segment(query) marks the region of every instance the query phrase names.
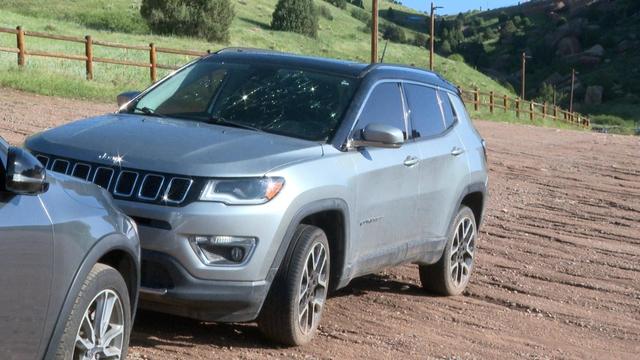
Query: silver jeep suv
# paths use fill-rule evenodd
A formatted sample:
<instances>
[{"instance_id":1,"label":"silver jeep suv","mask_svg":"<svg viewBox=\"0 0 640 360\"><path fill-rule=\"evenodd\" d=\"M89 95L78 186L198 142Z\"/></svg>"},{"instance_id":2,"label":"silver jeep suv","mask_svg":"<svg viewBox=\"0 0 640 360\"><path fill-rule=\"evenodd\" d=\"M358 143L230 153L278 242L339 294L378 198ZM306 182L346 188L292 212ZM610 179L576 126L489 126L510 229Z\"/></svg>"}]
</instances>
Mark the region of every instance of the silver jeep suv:
<instances>
[{"instance_id":1,"label":"silver jeep suv","mask_svg":"<svg viewBox=\"0 0 640 360\"><path fill-rule=\"evenodd\" d=\"M315 334L329 290L345 287L351 279L403 263L418 263L423 287L448 296L462 293L473 269L477 233L486 201L487 173L483 141L474 128L456 88L436 74L414 68L384 64L369 65L256 50L226 49L192 62L141 93L124 93L118 98L121 109L116 113L74 122L28 138L25 145L51 170L90 180L111 192L118 205L138 223L143 251L141 307L208 321L236 322L257 320L261 329L271 339L290 345L307 343Z\"/></svg>"}]
</instances>

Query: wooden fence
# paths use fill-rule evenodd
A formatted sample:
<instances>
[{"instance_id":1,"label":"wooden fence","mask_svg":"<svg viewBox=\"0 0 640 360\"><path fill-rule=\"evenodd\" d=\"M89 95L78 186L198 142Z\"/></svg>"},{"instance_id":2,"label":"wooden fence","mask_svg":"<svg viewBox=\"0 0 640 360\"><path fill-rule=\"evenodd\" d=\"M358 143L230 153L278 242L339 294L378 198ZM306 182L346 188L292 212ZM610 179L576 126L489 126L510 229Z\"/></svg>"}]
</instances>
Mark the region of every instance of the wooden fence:
<instances>
[{"instance_id":1,"label":"wooden fence","mask_svg":"<svg viewBox=\"0 0 640 360\"><path fill-rule=\"evenodd\" d=\"M550 120L566 122L580 127L591 128L590 119L581 114L564 110L559 107L552 104L523 100L518 97L510 97L507 95L499 95L492 92L483 92L478 89L471 90L459 88L465 101L468 105L472 106L474 111L480 111L482 107L487 108L492 115L498 111L507 112L515 112L517 118L526 117L532 122L536 120Z\"/></svg>"},{"instance_id":2,"label":"wooden fence","mask_svg":"<svg viewBox=\"0 0 640 360\"><path fill-rule=\"evenodd\" d=\"M79 37L51 34L24 30L19 26L15 29L0 27L0 33L15 34L17 47L15 48L0 47L0 52L16 53L18 65L24 67L28 56L34 56L65 59L85 62L87 80L93 80L93 63L104 63L149 68L151 82L155 82L157 78L157 69L164 69L175 70L178 66L158 64L158 53L182 55L197 57L210 53L201 51L185 50L157 47L152 43L148 46L128 45L96 40L88 35L83 38ZM589 119L577 113L572 113L547 104L541 104L516 98L512 98L506 95L498 95L493 92L486 93L479 90L460 89L467 104L471 104L476 112L482 107L488 107L491 114L501 110L505 112L511 111L515 113L517 117L528 116L533 123L536 119L562 121L587 128L591 127ZM85 47L84 55L58 53L35 50L27 47L26 42L27 37L34 37L68 42L83 43ZM148 52L149 56L149 62L137 62L111 58L95 57L93 49L97 46Z\"/></svg>"},{"instance_id":3,"label":"wooden fence","mask_svg":"<svg viewBox=\"0 0 640 360\"><path fill-rule=\"evenodd\" d=\"M178 68L177 66L169 65L158 63L158 54L161 53L182 55L198 57L205 55L209 52L176 49L157 47L152 43L147 46L131 45L121 44L104 41L94 40L91 36L79 37L60 35L31 31L26 31L19 26L15 29L0 27L0 33L16 34L16 48L0 47L0 52L5 52L16 53L18 65L22 67L26 65L26 60L28 56L33 56L65 59L85 62L87 80L93 80L93 63L104 63L140 67L149 69L151 82L157 81L157 69L163 69L174 70ZM84 55L56 53L36 50L27 47L26 40L28 37L32 37L78 43L82 43L86 46ZM94 57L94 48L99 46L138 51L144 51L149 53L149 62L139 62L110 58Z\"/></svg>"}]
</instances>

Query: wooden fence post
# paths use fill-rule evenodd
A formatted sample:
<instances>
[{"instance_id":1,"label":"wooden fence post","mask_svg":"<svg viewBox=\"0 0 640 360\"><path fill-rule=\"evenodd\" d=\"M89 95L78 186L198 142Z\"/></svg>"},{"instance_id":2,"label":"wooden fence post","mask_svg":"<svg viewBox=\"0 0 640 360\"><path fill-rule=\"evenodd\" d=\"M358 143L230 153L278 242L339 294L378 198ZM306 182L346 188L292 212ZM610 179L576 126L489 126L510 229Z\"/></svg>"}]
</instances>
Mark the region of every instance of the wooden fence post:
<instances>
[{"instance_id":1,"label":"wooden fence post","mask_svg":"<svg viewBox=\"0 0 640 360\"><path fill-rule=\"evenodd\" d=\"M554 106L553 111L553 116L554 120L558 121L558 107L556 106Z\"/></svg>"},{"instance_id":2,"label":"wooden fence post","mask_svg":"<svg viewBox=\"0 0 640 360\"><path fill-rule=\"evenodd\" d=\"M543 104L543 120L545 120L547 116L547 104L546 100Z\"/></svg>"},{"instance_id":3,"label":"wooden fence post","mask_svg":"<svg viewBox=\"0 0 640 360\"><path fill-rule=\"evenodd\" d=\"M531 101L530 104L530 121L534 121L535 115L535 107L534 102Z\"/></svg>"},{"instance_id":4,"label":"wooden fence post","mask_svg":"<svg viewBox=\"0 0 640 360\"><path fill-rule=\"evenodd\" d=\"M494 104L495 106L494 97L494 92L492 91L490 91L490 113L493 114L494 112Z\"/></svg>"},{"instance_id":5,"label":"wooden fence post","mask_svg":"<svg viewBox=\"0 0 640 360\"><path fill-rule=\"evenodd\" d=\"M86 35L85 38L85 45L86 67L86 79L88 80L92 80L93 78L93 56L92 39L90 35Z\"/></svg>"},{"instance_id":6,"label":"wooden fence post","mask_svg":"<svg viewBox=\"0 0 640 360\"><path fill-rule=\"evenodd\" d=\"M474 92L474 109L475 111L479 111L480 99L479 89L477 87Z\"/></svg>"},{"instance_id":7,"label":"wooden fence post","mask_svg":"<svg viewBox=\"0 0 640 360\"><path fill-rule=\"evenodd\" d=\"M508 96L506 95L504 95L503 100L504 112L506 113L508 110Z\"/></svg>"},{"instance_id":8,"label":"wooden fence post","mask_svg":"<svg viewBox=\"0 0 640 360\"><path fill-rule=\"evenodd\" d=\"M157 79L157 52L154 43L150 43L150 75L152 83L155 83Z\"/></svg>"},{"instance_id":9,"label":"wooden fence post","mask_svg":"<svg viewBox=\"0 0 640 360\"><path fill-rule=\"evenodd\" d=\"M516 98L515 100L516 116L518 118L520 118L520 98Z\"/></svg>"},{"instance_id":10,"label":"wooden fence post","mask_svg":"<svg viewBox=\"0 0 640 360\"><path fill-rule=\"evenodd\" d=\"M22 26L18 26L16 29L17 31L16 36L17 34L17 41L18 55L17 60L20 67L24 66L26 61L25 38L24 32L21 27Z\"/></svg>"}]
</instances>

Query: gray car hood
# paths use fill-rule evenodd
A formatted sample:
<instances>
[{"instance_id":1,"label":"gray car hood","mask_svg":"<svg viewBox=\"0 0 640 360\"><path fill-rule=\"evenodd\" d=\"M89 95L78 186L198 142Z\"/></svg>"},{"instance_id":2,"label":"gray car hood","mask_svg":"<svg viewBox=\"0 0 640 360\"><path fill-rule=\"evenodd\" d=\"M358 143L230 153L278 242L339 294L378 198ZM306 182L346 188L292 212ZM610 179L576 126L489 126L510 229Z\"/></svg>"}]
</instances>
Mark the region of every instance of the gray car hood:
<instances>
[{"instance_id":1,"label":"gray car hood","mask_svg":"<svg viewBox=\"0 0 640 360\"><path fill-rule=\"evenodd\" d=\"M322 146L318 143L265 133L192 121L127 114L109 114L70 123L32 136L25 142L26 147L33 151L95 163L114 165L109 157L119 155L123 157L122 167L174 174L210 177L262 176L272 169L291 163L319 157L323 155Z\"/></svg>"}]
</instances>

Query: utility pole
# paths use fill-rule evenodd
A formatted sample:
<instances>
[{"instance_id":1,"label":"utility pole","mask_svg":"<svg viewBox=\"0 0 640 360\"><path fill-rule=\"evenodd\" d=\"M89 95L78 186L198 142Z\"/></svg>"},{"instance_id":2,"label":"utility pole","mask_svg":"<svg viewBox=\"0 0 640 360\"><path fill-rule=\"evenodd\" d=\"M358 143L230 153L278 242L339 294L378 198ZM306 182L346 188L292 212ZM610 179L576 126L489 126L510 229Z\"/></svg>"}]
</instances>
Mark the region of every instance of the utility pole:
<instances>
[{"instance_id":1,"label":"utility pole","mask_svg":"<svg viewBox=\"0 0 640 360\"><path fill-rule=\"evenodd\" d=\"M377 55L378 51L377 46L378 48L378 0L372 0L372 18L371 41L371 63L376 63L378 59Z\"/></svg>"},{"instance_id":2,"label":"utility pole","mask_svg":"<svg viewBox=\"0 0 640 360\"><path fill-rule=\"evenodd\" d=\"M569 112L572 113L573 113L574 92L575 84L575 78L576 72L574 67L572 70L571 86L570 103Z\"/></svg>"},{"instance_id":3,"label":"utility pole","mask_svg":"<svg viewBox=\"0 0 640 360\"><path fill-rule=\"evenodd\" d=\"M521 99L525 101L525 91L526 71L526 52L522 52L522 57L521 62L522 60L521 73Z\"/></svg>"},{"instance_id":4,"label":"utility pole","mask_svg":"<svg viewBox=\"0 0 640 360\"><path fill-rule=\"evenodd\" d=\"M433 2L431 3L430 22L430 49L429 68L432 72L434 68L434 50L435 30L435 10L443 8L439 6L435 6Z\"/></svg>"}]
</instances>

